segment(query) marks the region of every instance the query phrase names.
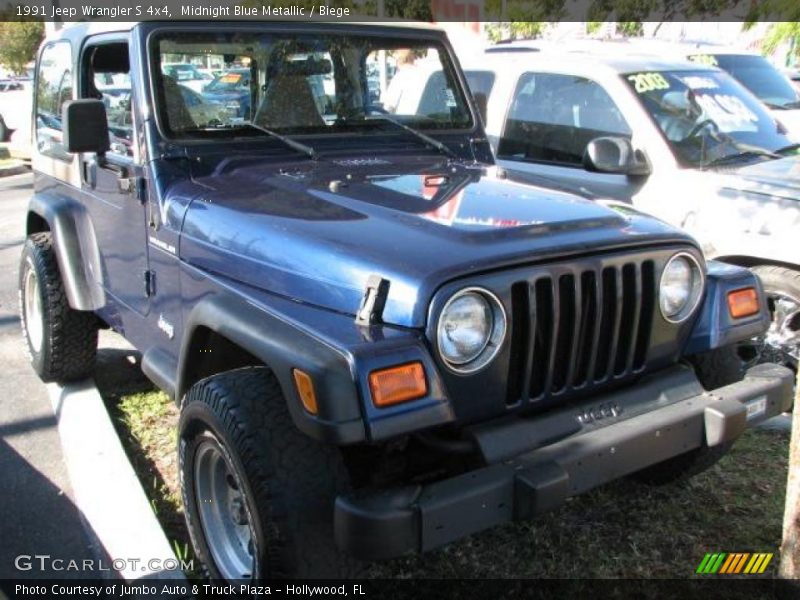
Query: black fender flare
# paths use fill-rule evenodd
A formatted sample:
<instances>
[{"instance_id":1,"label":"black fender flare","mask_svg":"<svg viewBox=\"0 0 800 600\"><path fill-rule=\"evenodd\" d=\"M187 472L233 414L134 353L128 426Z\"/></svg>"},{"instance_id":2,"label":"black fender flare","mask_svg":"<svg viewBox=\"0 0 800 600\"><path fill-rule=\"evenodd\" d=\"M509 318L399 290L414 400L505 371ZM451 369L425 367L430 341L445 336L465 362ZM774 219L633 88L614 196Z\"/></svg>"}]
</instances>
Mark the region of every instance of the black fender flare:
<instances>
[{"instance_id":1,"label":"black fender flare","mask_svg":"<svg viewBox=\"0 0 800 600\"><path fill-rule=\"evenodd\" d=\"M53 236L53 241L68 301L73 309L87 311L99 309L105 305L102 269L96 235L89 213L83 205L74 199L67 196L39 192L32 197L29 204L29 212L36 214L46 222ZM29 225L27 234L31 233Z\"/></svg>"},{"instance_id":2,"label":"black fender flare","mask_svg":"<svg viewBox=\"0 0 800 600\"><path fill-rule=\"evenodd\" d=\"M175 398L180 402L193 381L190 372L192 361L198 360L198 352L213 350L194 347L195 332L202 327L210 330L241 348L270 368L279 381L291 415L298 429L321 441L337 444L351 444L365 440L365 428L360 406L359 394L351 369L352 359L346 352L327 343L312 332L298 326L282 316L278 311L254 304L228 293L223 292L204 297L193 307L186 319L177 371ZM311 376L317 396L318 412L315 416L304 409L295 386L292 371L297 367Z\"/></svg>"}]
</instances>

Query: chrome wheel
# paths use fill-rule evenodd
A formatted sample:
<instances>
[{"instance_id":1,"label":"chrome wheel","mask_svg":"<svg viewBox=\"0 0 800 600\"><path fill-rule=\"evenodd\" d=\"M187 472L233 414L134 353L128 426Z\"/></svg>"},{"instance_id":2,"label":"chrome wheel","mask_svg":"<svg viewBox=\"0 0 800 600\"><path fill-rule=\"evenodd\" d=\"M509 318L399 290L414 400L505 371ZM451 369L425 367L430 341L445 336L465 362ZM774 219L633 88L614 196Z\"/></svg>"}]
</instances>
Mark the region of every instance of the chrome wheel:
<instances>
[{"instance_id":1,"label":"chrome wheel","mask_svg":"<svg viewBox=\"0 0 800 600\"><path fill-rule=\"evenodd\" d=\"M784 365L796 371L800 357L800 299L796 298L780 292L767 292L768 304L772 320L768 330L763 334L740 346L740 355L748 367L759 363L770 362Z\"/></svg>"},{"instance_id":2,"label":"chrome wheel","mask_svg":"<svg viewBox=\"0 0 800 600\"><path fill-rule=\"evenodd\" d=\"M195 467L195 490L198 512L209 550L220 573L227 580L251 579L254 567L254 557L252 521L240 478L217 442L208 440L201 443L196 450Z\"/></svg>"},{"instance_id":3,"label":"chrome wheel","mask_svg":"<svg viewBox=\"0 0 800 600\"><path fill-rule=\"evenodd\" d=\"M33 269L28 269L25 276L23 295L24 293L23 303L25 330L27 337L32 349L37 353L41 352L44 334L44 328L42 307L42 303L38 280Z\"/></svg>"}]
</instances>

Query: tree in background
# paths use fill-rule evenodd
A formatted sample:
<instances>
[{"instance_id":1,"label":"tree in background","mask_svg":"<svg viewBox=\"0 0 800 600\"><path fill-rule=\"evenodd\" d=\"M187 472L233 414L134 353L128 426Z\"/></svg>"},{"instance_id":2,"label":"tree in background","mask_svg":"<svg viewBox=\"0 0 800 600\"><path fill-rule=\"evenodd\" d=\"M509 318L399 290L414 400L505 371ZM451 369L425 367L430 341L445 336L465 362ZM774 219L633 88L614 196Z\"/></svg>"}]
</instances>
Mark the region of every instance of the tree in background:
<instances>
[{"instance_id":1,"label":"tree in background","mask_svg":"<svg viewBox=\"0 0 800 600\"><path fill-rule=\"evenodd\" d=\"M621 22L617 22L616 26L617 32L626 37L641 37L644 33L643 25L641 21L623 21ZM590 35L597 34L605 23L602 21L588 21L586 24L586 33Z\"/></svg>"},{"instance_id":2,"label":"tree in background","mask_svg":"<svg viewBox=\"0 0 800 600\"><path fill-rule=\"evenodd\" d=\"M26 65L34 59L36 51L44 36L44 26L42 22L29 21L25 22L0 22L0 63L17 75L24 73Z\"/></svg>"},{"instance_id":3,"label":"tree in background","mask_svg":"<svg viewBox=\"0 0 800 600\"><path fill-rule=\"evenodd\" d=\"M789 579L800 579L800 407L800 373L795 388L795 397L792 421L792 429L789 453L789 466L783 527L783 539L781 547L781 554L780 573L781 577Z\"/></svg>"},{"instance_id":4,"label":"tree in background","mask_svg":"<svg viewBox=\"0 0 800 600\"><path fill-rule=\"evenodd\" d=\"M430 0L385 0L384 4L386 16L396 18L411 19L430 22L432 19L431 4Z\"/></svg>"},{"instance_id":5,"label":"tree in background","mask_svg":"<svg viewBox=\"0 0 800 600\"><path fill-rule=\"evenodd\" d=\"M790 56L796 60L800 57L800 23L796 22L779 22L771 25L768 30L762 42L761 48L764 53L769 54L774 53L781 44L788 42L790 45Z\"/></svg>"},{"instance_id":6,"label":"tree in background","mask_svg":"<svg viewBox=\"0 0 800 600\"><path fill-rule=\"evenodd\" d=\"M782 43L789 42L792 54L794 58L800 57L800 22L800 4L794 0L764 0L753 4L745 19L745 29L749 29L757 22L773 22L769 28L761 46L763 52L771 55Z\"/></svg>"}]
</instances>

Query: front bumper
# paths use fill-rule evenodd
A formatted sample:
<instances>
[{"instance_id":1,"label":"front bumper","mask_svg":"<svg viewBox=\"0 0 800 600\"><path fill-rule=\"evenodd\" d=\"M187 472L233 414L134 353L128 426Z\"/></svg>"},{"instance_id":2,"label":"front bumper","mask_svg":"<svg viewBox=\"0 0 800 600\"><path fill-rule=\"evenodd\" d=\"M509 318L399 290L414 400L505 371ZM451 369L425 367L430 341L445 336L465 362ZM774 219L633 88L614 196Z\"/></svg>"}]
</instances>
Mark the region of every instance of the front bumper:
<instances>
[{"instance_id":1,"label":"front bumper","mask_svg":"<svg viewBox=\"0 0 800 600\"><path fill-rule=\"evenodd\" d=\"M422 553L470 534L507 522L527 519L562 504L566 498L697 448L733 442L746 428L788 409L792 402L794 375L784 367L767 364L752 367L742 381L706 393L688 368L680 366L651 378L646 383L563 409L562 415L579 421L566 436L553 442L541 428L553 422L553 415L516 421L491 428L490 433L476 436L489 466L430 484L407 486L364 495L338 497L335 508L335 533L338 546L344 551L365 559L391 558L412 551ZM525 439L537 447L510 458L496 451L496 440Z\"/></svg>"}]
</instances>

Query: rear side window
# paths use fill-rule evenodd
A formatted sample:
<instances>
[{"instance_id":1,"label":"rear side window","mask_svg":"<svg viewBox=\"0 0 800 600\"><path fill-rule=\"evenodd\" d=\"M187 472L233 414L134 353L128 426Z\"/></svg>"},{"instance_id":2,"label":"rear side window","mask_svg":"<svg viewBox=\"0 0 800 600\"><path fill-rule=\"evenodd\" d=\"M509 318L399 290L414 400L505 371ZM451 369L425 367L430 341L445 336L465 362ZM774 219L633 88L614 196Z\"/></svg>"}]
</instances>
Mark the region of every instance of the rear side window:
<instances>
[{"instance_id":1,"label":"rear side window","mask_svg":"<svg viewBox=\"0 0 800 600\"><path fill-rule=\"evenodd\" d=\"M82 97L101 99L105 106L109 130L110 152L125 157L133 157L133 113L128 46L126 42L115 41L86 47L82 60Z\"/></svg>"},{"instance_id":2,"label":"rear side window","mask_svg":"<svg viewBox=\"0 0 800 600\"><path fill-rule=\"evenodd\" d=\"M586 147L591 140L597 137L611 135L631 138L631 130L613 101L600 85L586 78L568 75L544 73L525 73L520 78L510 107L503 134L498 147L498 155L504 158L550 163L567 166L582 167L582 158Z\"/></svg>"},{"instance_id":3,"label":"rear side window","mask_svg":"<svg viewBox=\"0 0 800 600\"><path fill-rule=\"evenodd\" d=\"M66 102L73 99L72 50L69 41L53 43L45 47L41 54L40 58L36 90L36 116L35 123L37 148L40 153L67 161L73 157L65 151L62 141L62 108Z\"/></svg>"}]
</instances>

